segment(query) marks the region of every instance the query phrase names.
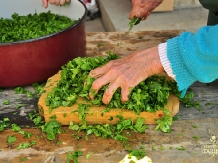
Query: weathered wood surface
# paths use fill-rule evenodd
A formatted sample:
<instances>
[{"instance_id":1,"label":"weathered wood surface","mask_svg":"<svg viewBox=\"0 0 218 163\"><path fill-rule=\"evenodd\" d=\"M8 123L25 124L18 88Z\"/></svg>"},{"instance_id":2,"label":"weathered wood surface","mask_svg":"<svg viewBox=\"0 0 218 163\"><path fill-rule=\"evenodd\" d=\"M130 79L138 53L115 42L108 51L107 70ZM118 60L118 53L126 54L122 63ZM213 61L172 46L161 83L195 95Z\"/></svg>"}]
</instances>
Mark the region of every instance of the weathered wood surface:
<instances>
[{"instance_id":1,"label":"weathered wood surface","mask_svg":"<svg viewBox=\"0 0 218 163\"><path fill-rule=\"evenodd\" d=\"M132 52L152 47L164 42L169 39L174 37L180 34L182 32L178 30L172 30L170 31L148 31L130 32L125 38L122 42L121 41L125 34L125 32L99 32L87 33L87 36L86 41L87 39L86 52L87 56L106 56L108 51L116 53L117 55L124 56L129 54ZM122 43L119 45L121 46L117 46L118 43Z\"/></svg>"},{"instance_id":2,"label":"weathered wood surface","mask_svg":"<svg viewBox=\"0 0 218 163\"><path fill-rule=\"evenodd\" d=\"M113 51L114 48L117 48L116 53L122 56L126 55L134 51L143 49L158 45L160 43L164 42L168 39L176 36L182 31L171 31L149 32L133 32L129 34L118 49L116 45L122 38L125 32L109 32L87 33L87 56L96 56L100 55L105 56L107 51ZM0 120L5 117L9 117L13 122L18 124L22 126L31 126L32 124L28 117L28 113L38 110L37 103L39 98L30 98L24 95L15 94L14 88L9 88L0 93ZM208 118L214 118L218 117L217 111L218 107L218 86L209 86L205 84L201 83L194 83L190 88L194 91L195 95L194 99L200 102L201 108L202 106L202 111L199 111L195 108L187 108L180 104L180 110L178 114L180 120L185 119ZM11 101L10 105L2 105L3 101L7 99ZM23 107L17 109L15 105L23 104ZM25 87L32 92L33 88L30 86ZM98 47L99 44L102 44L102 46Z\"/></svg>"}]
</instances>

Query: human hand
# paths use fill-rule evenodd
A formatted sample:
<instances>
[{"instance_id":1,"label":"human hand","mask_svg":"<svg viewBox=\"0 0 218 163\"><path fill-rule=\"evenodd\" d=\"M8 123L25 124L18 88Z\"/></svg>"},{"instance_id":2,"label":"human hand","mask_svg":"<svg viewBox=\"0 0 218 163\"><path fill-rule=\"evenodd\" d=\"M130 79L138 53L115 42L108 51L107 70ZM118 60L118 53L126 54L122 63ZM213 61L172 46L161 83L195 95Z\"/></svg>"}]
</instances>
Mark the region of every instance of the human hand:
<instances>
[{"instance_id":1,"label":"human hand","mask_svg":"<svg viewBox=\"0 0 218 163\"><path fill-rule=\"evenodd\" d=\"M101 67L95 69L90 72L89 75L92 78L97 78L92 84L91 90L89 94L91 99L94 99L94 95L98 92L100 88L107 84L109 84L109 85L105 92L103 96L102 101L104 104L108 104L112 98L113 94L120 86L121 90L121 101L124 102L128 101L128 96L130 93L130 89L133 88L148 77L159 73L164 71L164 69L161 63L158 52L158 48L156 45L156 47L134 52L131 54L119 59L110 61L105 65Z\"/></svg>"},{"instance_id":2,"label":"human hand","mask_svg":"<svg viewBox=\"0 0 218 163\"><path fill-rule=\"evenodd\" d=\"M145 20L149 15L152 10L153 10L163 2L163 0L132 0L132 5L133 7L129 15L129 19L132 19L133 17L142 18L140 19Z\"/></svg>"},{"instance_id":3,"label":"human hand","mask_svg":"<svg viewBox=\"0 0 218 163\"><path fill-rule=\"evenodd\" d=\"M48 6L48 2L51 4L55 4L56 6L63 5L64 5L66 1L68 3L71 1L69 0L42 0L42 2L44 6L44 8L47 8Z\"/></svg>"}]
</instances>

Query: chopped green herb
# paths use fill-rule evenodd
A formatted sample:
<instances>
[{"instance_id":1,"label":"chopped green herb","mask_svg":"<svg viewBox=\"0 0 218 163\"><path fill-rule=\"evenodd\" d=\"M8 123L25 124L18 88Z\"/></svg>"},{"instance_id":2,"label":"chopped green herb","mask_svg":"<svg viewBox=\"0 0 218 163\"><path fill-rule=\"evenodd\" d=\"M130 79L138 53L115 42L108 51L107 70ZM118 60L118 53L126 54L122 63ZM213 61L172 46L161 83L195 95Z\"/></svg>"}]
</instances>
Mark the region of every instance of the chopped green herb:
<instances>
[{"instance_id":1,"label":"chopped green herb","mask_svg":"<svg viewBox=\"0 0 218 163\"><path fill-rule=\"evenodd\" d=\"M188 108L194 107L198 109L200 112L202 109L199 102L200 101L196 101L192 98L194 98L194 92L189 91L191 92L187 93L186 94L184 98L180 98L180 101Z\"/></svg>"},{"instance_id":2,"label":"chopped green herb","mask_svg":"<svg viewBox=\"0 0 218 163\"><path fill-rule=\"evenodd\" d=\"M26 157L20 157L19 162L22 162L28 160L28 158Z\"/></svg>"},{"instance_id":3,"label":"chopped green herb","mask_svg":"<svg viewBox=\"0 0 218 163\"><path fill-rule=\"evenodd\" d=\"M130 31L133 27L135 25L139 24L141 20L140 18L133 17L129 23L129 29Z\"/></svg>"},{"instance_id":4,"label":"chopped green herb","mask_svg":"<svg viewBox=\"0 0 218 163\"><path fill-rule=\"evenodd\" d=\"M70 163L72 160L74 163L78 163L78 157L82 156L83 153L80 151L76 150L76 151L71 152L73 153L67 154L67 162L65 163Z\"/></svg>"},{"instance_id":5,"label":"chopped green herb","mask_svg":"<svg viewBox=\"0 0 218 163\"><path fill-rule=\"evenodd\" d=\"M197 128L197 125L193 124L192 126L193 128Z\"/></svg>"},{"instance_id":6,"label":"chopped green herb","mask_svg":"<svg viewBox=\"0 0 218 163\"><path fill-rule=\"evenodd\" d=\"M17 108L17 109L23 107L25 105L23 104L19 104L14 107Z\"/></svg>"},{"instance_id":7,"label":"chopped green herb","mask_svg":"<svg viewBox=\"0 0 218 163\"><path fill-rule=\"evenodd\" d=\"M196 140L197 140L201 139L197 136L195 136L191 137L195 139Z\"/></svg>"},{"instance_id":8,"label":"chopped green herb","mask_svg":"<svg viewBox=\"0 0 218 163\"><path fill-rule=\"evenodd\" d=\"M180 147L175 149L179 150L185 150L185 148L183 147Z\"/></svg>"},{"instance_id":9,"label":"chopped green herb","mask_svg":"<svg viewBox=\"0 0 218 163\"><path fill-rule=\"evenodd\" d=\"M30 143L28 142L20 144L17 148L17 150L23 149L31 147L31 146L36 144L36 141L32 140Z\"/></svg>"},{"instance_id":10,"label":"chopped green herb","mask_svg":"<svg viewBox=\"0 0 218 163\"><path fill-rule=\"evenodd\" d=\"M14 136L9 135L7 138L7 143L11 144L12 143L16 142L16 137Z\"/></svg>"},{"instance_id":11,"label":"chopped green herb","mask_svg":"<svg viewBox=\"0 0 218 163\"><path fill-rule=\"evenodd\" d=\"M11 130L15 132L17 132L21 131L21 127L20 127L16 124L12 124L11 126Z\"/></svg>"},{"instance_id":12,"label":"chopped green herb","mask_svg":"<svg viewBox=\"0 0 218 163\"><path fill-rule=\"evenodd\" d=\"M0 131L3 131L5 128L10 126L10 122L9 118L5 118L2 120L0 120Z\"/></svg>"},{"instance_id":13,"label":"chopped green herb","mask_svg":"<svg viewBox=\"0 0 218 163\"><path fill-rule=\"evenodd\" d=\"M3 103L5 105L9 105L10 104L10 100L4 100Z\"/></svg>"},{"instance_id":14,"label":"chopped green herb","mask_svg":"<svg viewBox=\"0 0 218 163\"><path fill-rule=\"evenodd\" d=\"M165 147L162 146L158 149L162 150L165 150Z\"/></svg>"},{"instance_id":15,"label":"chopped green herb","mask_svg":"<svg viewBox=\"0 0 218 163\"><path fill-rule=\"evenodd\" d=\"M64 141L61 140L60 139L57 143L57 145L59 145Z\"/></svg>"},{"instance_id":16,"label":"chopped green herb","mask_svg":"<svg viewBox=\"0 0 218 163\"><path fill-rule=\"evenodd\" d=\"M127 150L130 152L129 156L132 157L130 156L134 156L139 160L144 157L146 156L146 154L145 150L141 149L134 149L132 150Z\"/></svg>"},{"instance_id":17,"label":"chopped green herb","mask_svg":"<svg viewBox=\"0 0 218 163\"><path fill-rule=\"evenodd\" d=\"M173 117L173 121L175 121L179 120L179 116L177 115Z\"/></svg>"},{"instance_id":18,"label":"chopped green herb","mask_svg":"<svg viewBox=\"0 0 218 163\"><path fill-rule=\"evenodd\" d=\"M59 122L55 120L50 120L52 121L46 122L44 126L41 126L42 130L42 131L46 133L46 136L48 140L54 140L56 136L56 135L61 133L61 126Z\"/></svg>"},{"instance_id":19,"label":"chopped green herb","mask_svg":"<svg viewBox=\"0 0 218 163\"><path fill-rule=\"evenodd\" d=\"M83 97L90 101L94 105L98 106L103 104L102 99L104 92L108 85L102 87L98 92L98 94L92 93L96 95L92 101L89 96L91 86L95 79L89 77L88 75L90 71L109 62L111 60L119 58L119 56L109 53L108 58L96 57L97 58L85 57L81 58L79 57L74 59L64 66L62 67L61 74L61 79L57 85L57 86L53 88L51 92L49 92L46 98L46 105L49 106L50 112L54 109L60 106L72 106L76 101L79 97ZM154 112L157 110L162 110L168 102L168 98L171 93L178 91L175 81L169 81L164 77L155 75L148 78L137 86L133 88L129 97L129 101L122 103L121 100L121 91L120 87L114 94L113 97L108 105L106 106L108 111L111 108L125 108L133 111L138 114L143 111ZM86 84L84 86L84 80Z\"/></svg>"},{"instance_id":20,"label":"chopped green herb","mask_svg":"<svg viewBox=\"0 0 218 163\"><path fill-rule=\"evenodd\" d=\"M171 132L170 127L172 124L172 117L170 116L170 112L168 110L164 110L165 115L159 119L156 120L157 125L155 129L156 130L160 129L160 130L164 132L169 132L167 133Z\"/></svg>"},{"instance_id":21,"label":"chopped green herb","mask_svg":"<svg viewBox=\"0 0 218 163\"><path fill-rule=\"evenodd\" d=\"M32 120L34 124L35 124L37 128L41 128L41 125L42 127L45 123L44 120L39 114L38 112L37 114L35 110L33 113L29 113L28 115L30 119L31 120Z\"/></svg>"},{"instance_id":22,"label":"chopped green herb","mask_svg":"<svg viewBox=\"0 0 218 163\"><path fill-rule=\"evenodd\" d=\"M101 47L104 45L101 43L100 43L96 46Z\"/></svg>"},{"instance_id":23,"label":"chopped green herb","mask_svg":"<svg viewBox=\"0 0 218 163\"><path fill-rule=\"evenodd\" d=\"M67 113L64 113L63 116L64 118L67 117Z\"/></svg>"},{"instance_id":24,"label":"chopped green herb","mask_svg":"<svg viewBox=\"0 0 218 163\"><path fill-rule=\"evenodd\" d=\"M11 19L8 19L0 18L1 29L0 33L1 39L0 37L0 42L12 42L32 39L48 35L53 33L58 32L69 27L70 26L76 23L78 21L73 21L69 18L65 16L61 16L57 14L54 14L49 11L47 12L30 14L22 16L21 16L16 13L14 13L11 17Z\"/></svg>"},{"instance_id":25,"label":"chopped green herb","mask_svg":"<svg viewBox=\"0 0 218 163\"><path fill-rule=\"evenodd\" d=\"M93 152L89 152L86 156L86 160L87 159L91 157L92 154L93 156Z\"/></svg>"}]
</instances>

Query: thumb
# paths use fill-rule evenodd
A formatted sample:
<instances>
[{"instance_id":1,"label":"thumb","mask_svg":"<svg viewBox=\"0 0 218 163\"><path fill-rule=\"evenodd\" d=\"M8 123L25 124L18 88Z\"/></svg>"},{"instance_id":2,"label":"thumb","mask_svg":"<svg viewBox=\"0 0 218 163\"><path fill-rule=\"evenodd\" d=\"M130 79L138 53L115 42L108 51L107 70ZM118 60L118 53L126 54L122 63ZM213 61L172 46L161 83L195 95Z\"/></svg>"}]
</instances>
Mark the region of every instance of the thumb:
<instances>
[{"instance_id":1,"label":"thumb","mask_svg":"<svg viewBox=\"0 0 218 163\"><path fill-rule=\"evenodd\" d=\"M42 0L42 1L44 8L47 8L48 6L48 0Z\"/></svg>"}]
</instances>

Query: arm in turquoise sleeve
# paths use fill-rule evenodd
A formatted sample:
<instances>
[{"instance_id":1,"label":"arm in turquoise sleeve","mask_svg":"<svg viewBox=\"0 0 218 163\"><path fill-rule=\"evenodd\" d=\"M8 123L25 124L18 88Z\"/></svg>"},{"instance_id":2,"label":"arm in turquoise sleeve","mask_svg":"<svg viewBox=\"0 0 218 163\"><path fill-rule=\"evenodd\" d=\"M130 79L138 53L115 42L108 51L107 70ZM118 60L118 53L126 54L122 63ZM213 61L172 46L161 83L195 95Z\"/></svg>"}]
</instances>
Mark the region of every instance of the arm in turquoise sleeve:
<instances>
[{"instance_id":1,"label":"arm in turquoise sleeve","mask_svg":"<svg viewBox=\"0 0 218 163\"><path fill-rule=\"evenodd\" d=\"M167 56L169 60L172 70L175 75L179 90L184 92L182 94L183 97L188 87L196 81L207 83L211 82L218 78L218 25L214 26L206 26L201 28L194 34L190 32L184 32L179 36L174 38L167 41Z\"/></svg>"}]
</instances>

